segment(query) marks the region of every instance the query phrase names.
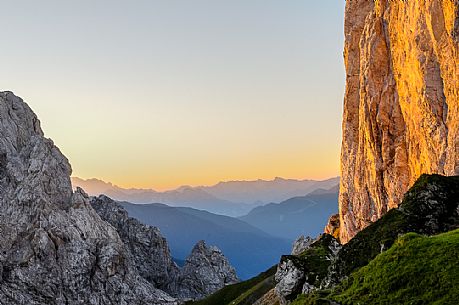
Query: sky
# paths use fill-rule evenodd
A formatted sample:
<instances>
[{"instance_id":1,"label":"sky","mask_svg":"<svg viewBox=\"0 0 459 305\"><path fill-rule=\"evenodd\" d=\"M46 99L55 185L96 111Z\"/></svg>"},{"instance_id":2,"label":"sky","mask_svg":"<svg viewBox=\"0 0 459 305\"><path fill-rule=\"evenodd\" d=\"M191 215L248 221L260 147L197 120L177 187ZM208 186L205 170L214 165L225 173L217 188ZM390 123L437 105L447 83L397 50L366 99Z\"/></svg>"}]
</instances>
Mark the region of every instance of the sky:
<instances>
[{"instance_id":1,"label":"sky","mask_svg":"<svg viewBox=\"0 0 459 305\"><path fill-rule=\"evenodd\" d=\"M40 118L46 136L52 139L71 162L74 176L85 178L98 178L125 187L154 188L158 190L171 189L181 185L211 185L219 181L270 179L275 177L323 179L339 175L339 158L341 142L341 120L345 75L342 55L344 7L346 1L336 0L134 0L81 0L77 1L49 0L2 1L1 33L0 90L12 91L23 98Z\"/></svg>"}]
</instances>

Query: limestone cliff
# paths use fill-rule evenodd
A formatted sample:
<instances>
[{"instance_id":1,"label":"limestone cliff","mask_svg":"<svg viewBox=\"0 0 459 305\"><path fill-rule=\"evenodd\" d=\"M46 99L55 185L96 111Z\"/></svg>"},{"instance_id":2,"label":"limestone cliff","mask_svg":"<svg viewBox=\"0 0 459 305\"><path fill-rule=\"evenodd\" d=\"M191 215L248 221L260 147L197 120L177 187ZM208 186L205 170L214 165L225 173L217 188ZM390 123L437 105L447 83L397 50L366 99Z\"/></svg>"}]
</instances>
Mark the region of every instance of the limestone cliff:
<instances>
[{"instance_id":1,"label":"limestone cliff","mask_svg":"<svg viewBox=\"0 0 459 305\"><path fill-rule=\"evenodd\" d=\"M0 92L0 304L5 305L64 305L88 304L95 305L110 305L177 304L176 300L154 286L140 276L126 246L114 228L100 218L89 203L89 197L80 189L73 193L70 181L71 168L69 163L52 141L44 137L39 120L25 103L10 92Z\"/></svg>"},{"instance_id":2,"label":"limestone cliff","mask_svg":"<svg viewBox=\"0 0 459 305\"><path fill-rule=\"evenodd\" d=\"M438 173L448 175L459 175L459 2L455 0L420 0L416 1L386 0L348 0L346 4L345 31L345 48L344 53L347 77L344 106L340 198L340 240L345 243L359 231L378 219L390 209L397 207L403 195L422 173Z\"/></svg>"}]
</instances>

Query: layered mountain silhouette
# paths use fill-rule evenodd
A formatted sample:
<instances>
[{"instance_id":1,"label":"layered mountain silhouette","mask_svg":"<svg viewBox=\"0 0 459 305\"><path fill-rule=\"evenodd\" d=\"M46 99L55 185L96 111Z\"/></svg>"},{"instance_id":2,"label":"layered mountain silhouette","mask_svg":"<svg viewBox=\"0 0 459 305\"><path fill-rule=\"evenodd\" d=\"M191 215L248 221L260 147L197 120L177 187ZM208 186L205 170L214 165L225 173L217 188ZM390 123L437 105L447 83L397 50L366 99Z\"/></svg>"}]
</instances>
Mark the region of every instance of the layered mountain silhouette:
<instances>
[{"instance_id":1,"label":"layered mountain silhouette","mask_svg":"<svg viewBox=\"0 0 459 305\"><path fill-rule=\"evenodd\" d=\"M171 207L163 204L135 204L124 202L120 203L131 216L146 224L158 227L163 235L167 238L172 254L177 261L183 260L189 253L189 249L200 240L204 240L210 244L215 245L223 251L242 279L246 279L253 276L277 263L280 256L290 252L291 246L291 241L273 236L240 220L231 217L213 214L209 212L190 208Z\"/></svg>"},{"instance_id":2,"label":"layered mountain silhouette","mask_svg":"<svg viewBox=\"0 0 459 305\"><path fill-rule=\"evenodd\" d=\"M73 187L81 187L91 195L96 196L104 194L116 200L137 203L152 203L157 202L173 206L177 206L188 207L205 210L210 212L230 216L241 216L246 214L254 207L272 202L280 202L296 196L303 196L319 189L328 189L339 184L339 178L333 178L321 181L311 180L300 180L277 178L270 181L263 180L249 181L237 181L221 182L213 186L201 186L195 187L183 186L171 191L159 192L152 189L126 189L98 179L92 179L84 180L73 176L72 181Z\"/></svg>"},{"instance_id":3,"label":"layered mountain silhouette","mask_svg":"<svg viewBox=\"0 0 459 305\"><path fill-rule=\"evenodd\" d=\"M256 207L246 215L238 218L258 228L274 236L290 240L294 240L300 235L315 237L324 231L329 216L338 212L338 196L339 188L336 186L329 190L319 189L308 195L289 199L280 203L271 203L267 205Z\"/></svg>"}]
</instances>

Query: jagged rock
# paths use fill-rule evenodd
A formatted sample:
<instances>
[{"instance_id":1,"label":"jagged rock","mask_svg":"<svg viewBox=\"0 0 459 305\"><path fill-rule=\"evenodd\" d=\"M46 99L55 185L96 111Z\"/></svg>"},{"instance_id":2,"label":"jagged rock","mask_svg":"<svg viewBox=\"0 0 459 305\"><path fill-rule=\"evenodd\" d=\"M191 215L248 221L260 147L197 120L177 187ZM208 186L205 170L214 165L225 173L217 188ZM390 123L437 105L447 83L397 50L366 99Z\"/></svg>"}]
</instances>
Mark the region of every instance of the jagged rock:
<instances>
[{"instance_id":1,"label":"jagged rock","mask_svg":"<svg viewBox=\"0 0 459 305\"><path fill-rule=\"evenodd\" d=\"M131 254L140 275L151 283L156 287L174 296L177 296L177 283L180 271L177 265L173 262L167 242L162 236L158 228L145 225L133 218L129 217L127 211L118 203L106 196L102 195L100 196L91 198L90 202L92 206L101 217L115 228Z\"/></svg>"},{"instance_id":2,"label":"jagged rock","mask_svg":"<svg viewBox=\"0 0 459 305\"><path fill-rule=\"evenodd\" d=\"M398 205L404 194L422 173L437 173L447 175L459 174L459 19L459 2L451 0L401 1L382 1L354 0L346 2L345 39L344 53L347 77L343 121L343 139L341 159L340 218L340 241L347 242L358 232Z\"/></svg>"},{"instance_id":3,"label":"jagged rock","mask_svg":"<svg viewBox=\"0 0 459 305\"><path fill-rule=\"evenodd\" d=\"M303 252L310 247L310 246L315 240L312 238L308 236L301 235L301 236L297 238L293 245L291 255L299 255Z\"/></svg>"},{"instance_id":4,"label":"jagged rock","mask_svg":"<svg viewBox=\"0 0 459 305\"><path fill-rule=\"evenodd\" d=\"M332 235L324 234L318 240L313 243L304 251L299 256L291 255L283 256L279 264L275 277L277 284L275 288L276 293L280 300L281 304L285 305L296 299L297 296L302 293L309 293L315 290L327 287L329 274L329 269L335 260L341 246L337 240Z\"/></svg>"},{"instance_id":5,"label":"jagged rock","mask_svg":"<svg viewBox=\"0 0 459 305\"><path fill-rule=\"evenodd\" d=\"M106 196L102 195L91 199L91 204L100 216L114 227L127 247L140 275L160 289L181 300L197 300L212 294L226 285L238 282L235 270L217 247L209 247L202 241L198 242L181 270L177 266L172 259L167 242L161 235L158 228L144 225L137 220L128 216L127 211L117 202Z\"/></svg>"},{"instance_id":6,"label":"jagged rock","mask_svg":"<svg viewBox=\"0 0 459 305\"><path fill-rule=\"evenodd\" d=\"M90 205L88 196L80 189L73 193L70 182L71 167L68 161L50 139L45 139L38 119L28 106L19 98L8 92L0 92L0 99L0 300L1 304L16 305L69 305L84 304L97 305L176 304L176 300L164 292L155 288L138 274L133 261L129 258L128 251L114 228L100 218Z\"/></svg>"},{"instance_id":7,"label":"jagged rock","mask_svg":"<svg viewBox=\"0 0 459 305\"><path fill-rule=\"evenodd\" d=\"M340 219L339 214L331 215L326 226L324 230L324 233L331 235L337 239L339 239L340 231Z\"/></svg>"},{"instance_id":8,"label":"jagged rock","mask_svg":"<svg viewBox=\"0 0 459 305\"><path fill-rule=\"evenodd\" d=\"M218 248L214 246L207 246L204 241L200 241L195 245L182 270L178 286L179 288L178 295L184 298L189 298L197 300L205 297L227 285L233 284L239 282L239 280L234 269Z\"/></svg>"},{"instance_id":9,"label":"jagged rock","mask_svg":"<svg viewBox=\"0 0 459 305\"><path fill-rule=\"evenodd\" d=\"M286 304L290 301L294 300L298 294L300 294L305 281L305 273L300 266L295 265L294 260L290 259L285 259L278 265L278 269L276 273L275 279L277 283L275 290L276 294L280 299L282 304Z\"/></svg>"}]
</instances>

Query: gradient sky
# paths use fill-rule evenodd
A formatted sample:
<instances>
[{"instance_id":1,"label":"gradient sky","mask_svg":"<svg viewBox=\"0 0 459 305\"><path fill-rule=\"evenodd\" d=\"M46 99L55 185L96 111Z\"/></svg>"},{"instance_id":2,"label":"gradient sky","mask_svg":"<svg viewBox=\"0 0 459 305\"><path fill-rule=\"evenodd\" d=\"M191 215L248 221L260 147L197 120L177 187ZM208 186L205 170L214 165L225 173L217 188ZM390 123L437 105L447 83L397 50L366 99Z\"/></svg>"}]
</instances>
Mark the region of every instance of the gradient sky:
<instances>
[{"instance_id":1,"label":"gradient sky","mask_svg":"<svg viewBox=\"0 0 459 305\"><path fill-rule=\"evenodd\" d=\"M40 117L46 136L52 138L71 162L75 176L86 178L96 177L126 187L142 187L168 189L184 184L193 185L212 184L222 180L270 179L277 176L288 178L325 178L338 175L341 138L341 120L344 85L344 69L342 57L344 0L209 0L65 1L2 1L0 76L0 90L9 90L22 97Z\"/></svg>"}]
</instances>

